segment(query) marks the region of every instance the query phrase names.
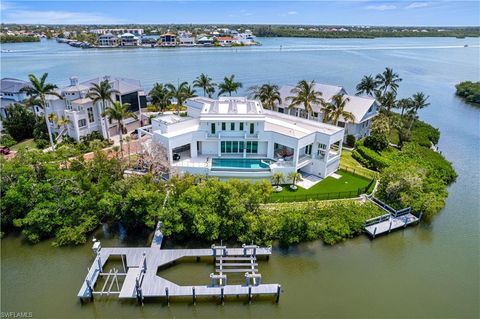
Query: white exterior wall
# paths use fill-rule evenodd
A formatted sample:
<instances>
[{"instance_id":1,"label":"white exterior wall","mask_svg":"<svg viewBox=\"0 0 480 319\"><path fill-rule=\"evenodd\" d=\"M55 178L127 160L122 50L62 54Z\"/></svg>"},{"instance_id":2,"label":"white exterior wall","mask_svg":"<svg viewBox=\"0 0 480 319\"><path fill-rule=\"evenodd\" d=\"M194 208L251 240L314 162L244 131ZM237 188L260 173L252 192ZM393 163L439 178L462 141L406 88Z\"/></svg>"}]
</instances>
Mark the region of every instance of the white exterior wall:
<instances>
[{"instance_id":1,"label":"white exterior wall","mask_svg":"<svg viewBox=\"0 0 480 319\"><path fill-rule=\"evenodd\" d=\"M218 143L220 142L214 141L201 141L201 143L200 150L202 155L212 155L217 156L218 154Z\"/></svg>"}]
</instances>

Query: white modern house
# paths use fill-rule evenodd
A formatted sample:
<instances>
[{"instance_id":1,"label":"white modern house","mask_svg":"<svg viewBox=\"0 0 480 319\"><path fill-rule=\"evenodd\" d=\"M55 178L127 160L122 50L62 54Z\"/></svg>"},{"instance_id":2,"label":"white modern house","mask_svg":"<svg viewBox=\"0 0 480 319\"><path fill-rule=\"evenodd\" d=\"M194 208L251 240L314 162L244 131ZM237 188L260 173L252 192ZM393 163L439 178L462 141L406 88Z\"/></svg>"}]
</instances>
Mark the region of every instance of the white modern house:
<instances>
[{"instance_id":1,"label":"white modern house","mask_svg":"<svg viewBox=\"0 0 480 319\"><path fill-rule=\"evenodd\" d=\"M132 111L140 113L142 108L146 108L146 98L142 87L139 81L130 79L105 76L88 80L83 82L79 82L77 77L70 77L70 85L59 89L58 92L63 98L62 100L55 96L47 96L47 114L55 113L58 117L65 116L71 121L67 128L67 134L74 139L78 141L81 137L89 134L95 131L101 133L103 137L107 136L105 128L101 115L103 109L100 101L94 105L91 99L86 97L93 83L98 84L104 80L108 80L114 90L119 92L112 95L112 100L124 103L129 103ZM116 122L108 124L110 134L115 134ZM54 123L50 123L55 133L64 129L58 128ZM43 114L43 110L37 107L35 112L39 115ZM136 120L128 119L124 121L127 125Z\"/></svg>"},{"instance_id":2,"label":"white modern house","mask_svg":"<svg viewBox=\"0 0 480 319\"><path fill-rule=\"evenodd\" d=\"M0 131L3 130L2 119L6 117L8 113L8 109L13 103L20 102L27 98L26 94L19 91L23 88L29 85L29 83L18 79L10 78L3 78L0 82Z\"/></svg>"},{"instance_id":3,"label":"white modern house","mask_svg":"<svg viewBox=\"0 0 480 319\"><path fill-rule=\"evenodd\" d=\"M315 90L322 93L322 98L327 102L331 102L333 96L339 94L348 99L344 110L352 113L355 117L355 121L345 123L344 119L340 118L337 125L345 128L345 136L352 135L359 139L369 135L372 119L378 114L379 108L374 98L368 97L362 97L348 94L344 88L340 86L316 83ZM323 120L323 113L320 105L313 105L313 115L308 115L302 106L295 108L289 108L290 101L287 100L287 97L292 96L291 90L295 87L291 85L285 85L280 88L280 95L283 103L277 106L278 112L292 115L322 122Z\"/></svg>"},{"instance_id":4,"label":"white modern house","mask_svg":"<svg viewBox=\"0 0 480 319\"><path fill-rule=\"evenodd\" d=\"M187 99L187 116L165 115L153 119L152 124L139 129L140 133L150 135L153 142L162 145L167 155L172 171L178 173L204 174L208 176L247 178L252 179L269 178L274 172L282 172L286 175L293 171L300 171L322 177L330 175L338 169L344 134L344 128L263 109L261 102L241 97L221 97L217 100L201 97Z\"/></svg>"}]
</instances>

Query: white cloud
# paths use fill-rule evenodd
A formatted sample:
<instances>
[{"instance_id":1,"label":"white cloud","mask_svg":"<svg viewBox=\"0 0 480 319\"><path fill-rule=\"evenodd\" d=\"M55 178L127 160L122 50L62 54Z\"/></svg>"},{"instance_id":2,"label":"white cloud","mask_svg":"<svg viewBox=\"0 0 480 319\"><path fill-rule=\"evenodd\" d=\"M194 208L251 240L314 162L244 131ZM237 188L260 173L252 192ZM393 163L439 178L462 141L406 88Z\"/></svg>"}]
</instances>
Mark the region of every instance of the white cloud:
<instances>
[{"instance_id":1,"label":"white cloud","mask_svg":"<svg viewBox=\"0 0 480 319\"><path fill-rule=\"evenodd\" d=\"M396 9L397 7L394 5L387 4L383 4L381 5L370 5L366 7L369 10L383 11Z\"/></svg>"},{"instance_id":2,"label":"white cloud","mask_svg":"<svg viewBox=\"0 0 480 319\"><path fill-rule=\"evenodd\" d=\"M288 10L287 15L296 15L299 13L296 11L289 11Z\"/></svg>"},{"instance_id":3,"label":"white cloud","mask_svg":"<svg viewBox=\"0 0 480 319\"><path fill-rule=\"evenodd\" d=\"M45 11L39 11L16 9L11 10L2 10L3 23L38 24L112 24L121 23L121 21L117 19L93 12L91 13L67 11L57 11L53 10Z\"/></svg>"},{"instance_id":4,"label":"white cloud","mask_svg":"<svg viewBox=\"0 0 480 319\"><path fill-rule=\"evenodd\" d=\"M407 9L412 9L421 8L429 6L429 4L425 2L414 2L405 7Z\"/></svg>"}]
</instances>

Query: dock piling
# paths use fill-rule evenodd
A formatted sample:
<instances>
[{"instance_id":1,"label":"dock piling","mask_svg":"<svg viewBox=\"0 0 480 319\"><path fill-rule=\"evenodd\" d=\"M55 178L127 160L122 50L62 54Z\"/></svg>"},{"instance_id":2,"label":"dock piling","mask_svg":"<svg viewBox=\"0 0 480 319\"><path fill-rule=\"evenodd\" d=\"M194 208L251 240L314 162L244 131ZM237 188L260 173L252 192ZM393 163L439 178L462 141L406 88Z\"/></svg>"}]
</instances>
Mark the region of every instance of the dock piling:
<instances>
[{"instance_id":1,"label":"dock piling","mask_svg":"<svg viewBox=\"0 0 480 319\"><path fill-rule=\"evenodd\" d=\"M251 286L249 286L248 293L248 297L249 303L251 303L252 297L252 293L251 288L252 290Z\"/></svg>"},{"instance_id":2,"label":"dock piling","mask_svg":"<svg viewBox=\"0 0 480 319\"><path fill-rule=\"evenodd\" d=\"M166 294L167 306L169 306L169 291L167 286L165 289Z\"/></svg>"},{"instance_id":3,"label":"dock piling","mask_svg":"<svg viewBox=\"0 0 480 319\"><path fill-rule=\"evenodd\" d=\"M279 303L279 301L281 290L281 285L278 285L277 287L276 302L277 303Z\"/></svg>"},{"instance_id":4,"label":"dock piling","mask_svg":"<svg viewBox=\"0 0 480 319\"><path fill-rule=\"evenodd\" d=\"M222 287L221 290L221 302L223 306L224 303L224 287Z\"/></svg>"},{"instance_id":5,"label":"dock piling","mask_svg":"<svg viewBox=\"0 0 480 319\"><path fill-rule=\"evenodd\" d=\"M93 301L94 300L93 293L93 289L91 285L91 283L89 279L86 279L86 284L88 288L90 296L90 301Z\"/></svg>"},{"instance_id":6,"label":"dock piling","mask_svg":"<svg viewBox=\"0 0 480 319\"><path fill-rule=\"evenodd\" d=\"M390 220L389 228L388 232L390 233L391 232L392 224L392 220Z\"/></svg>"},{"instance_id":7,"label":"dock piling","mask_svg":"<svg viewBox=\"0 0 480 319\"><path fill-rule=\"evenodd\" d=\"M373 235L373 237L374 239L376 234L377 228L377 227L375 227Z\"/></svg>"},{"instance_id":8,"label":"dock piling","mask_svg":"<svg viewBox=\"0 0 480 319\"><path fill-rule=\"evenodd\" d=\"M196 297L195 286L194 288L193 286L192 291L193 305L196 305Z\"/></svg>"}]
</instances>

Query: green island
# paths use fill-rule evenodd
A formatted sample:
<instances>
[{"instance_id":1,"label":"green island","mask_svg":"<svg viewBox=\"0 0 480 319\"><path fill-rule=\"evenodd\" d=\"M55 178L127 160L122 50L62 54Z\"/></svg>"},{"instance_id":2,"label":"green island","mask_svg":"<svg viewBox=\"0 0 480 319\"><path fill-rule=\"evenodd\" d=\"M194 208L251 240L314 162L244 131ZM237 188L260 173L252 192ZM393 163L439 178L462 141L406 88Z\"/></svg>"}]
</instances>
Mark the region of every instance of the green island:
<instances>
[{"instance_id":1,"label":"green island","mask_svg":"<svg viewBox=\"0 0 480 319\"><path fill-rule=\"evenodd\" d=\"M121 223L129 232L145 228L153 229L158 221L162 221L164 235L179 241L214 241L270 243L277 240L283 246L321 238L327 244L333 244L360 234L366 220L384 214L383 210L359 195L371 193L375 187L375 196L396 209L411 206L415 215L423 214L428 221L443 208L448 193L447 186L456 180L457 175L451 164L435 149L441 134L439 130L418 119L418 110L429 106L428 97L421 91L410 97L397 99L396 92L401 79L392 69L386 68L374 82L372 76L365 76L357 86L357 93L375 96L381 107L379 115L374 119L369 136L353 143L348 141L354 148L342 154L338 174L341 178L328 177L308 190L295 185L299 175L289 176L293 189L284 183L285 177L275 173L271 181L251 182L247 180L230 179L225 181L200 175L173 176L166 181L152 170L144 176L124 174L125 169L132 167L136 155L126 154L123 147L113 146L98 134L90 134L77 143L65 136L51 151L42 151L53 139L48 132L45 118L36 117L25 104L15 104L4 124L8 134L2 135L2 142L19 150L12 158L1 157L0 201L2 236L20 230L26 240L33 243L52 238L54 246L85 244L89 235L102 223ZM178 95L177 113L184 101L184 93L191 90L186 82L178 86L156 84L150 93L160 109L167 108L170 91ZM132 116L123 104L116 102L105 110L105 115L121 124L123 119ZM42 92L48 92L55 87L45 83L46 73L39 84L37 77L31 76L32 85ZM232 76L218 86L225 92L234 92L239 85ZM67 125L66 119L51 118L59 127ZM201 81L203 73L195 83L207 92L209 87ZM268 105L271 99L262 93L258 95L263 104ZM286 186L277 192L279 184ZM124 142L120 133L120 146Z\"/></svg>"},{"instance_id":2,"label":"green island","mask_svg":"<svg viewBox=\"0 0 480 319\"><path fill-rule=\"evenodd\" d=\"M461 97L466 100L465 101L476 104L476 105L480 105L480 82L465 81L456 85L456 95Z\"/></svg>"},{"instance_id":3,"label":"green island","mask_svg":"<svg viewBox=\"0 0 480 319\"><path fill-rule=\"evenodd\" d=\"M29 42L39 42L40 40L40 38L35 36L25 35L12 35L0 34L0 43L10 43Z\"/></svg>"}]
</instances>

